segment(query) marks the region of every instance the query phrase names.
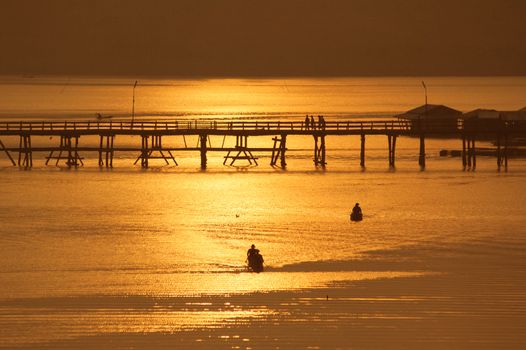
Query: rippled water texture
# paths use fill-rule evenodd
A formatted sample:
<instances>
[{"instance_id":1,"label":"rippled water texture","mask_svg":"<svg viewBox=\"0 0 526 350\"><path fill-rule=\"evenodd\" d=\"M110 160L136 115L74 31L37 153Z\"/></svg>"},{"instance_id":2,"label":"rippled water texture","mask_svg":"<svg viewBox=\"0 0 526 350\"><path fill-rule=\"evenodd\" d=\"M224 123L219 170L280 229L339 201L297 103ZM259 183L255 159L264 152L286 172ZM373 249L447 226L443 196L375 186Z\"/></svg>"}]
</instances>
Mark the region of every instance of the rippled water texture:
<instances>
[{"instance_id":1,"label":"rippled water texture","mask_svg":"<svg viewBox=\"0 0 526 350\"><path fill-rule=\"evenodd\" d=\"M460 159L437 156L441 148L459 148L459 140L427 140L428 161L426 171L418 169L418 139L399 138L396 170L388 169L386 137L368 137L366 169L359 167L359 140L352 137L327 137L327 169L312 166L312 138L290 137L287 170L270 168L268 155L263 155L259 167L223 167L221 153L210 156L208 169L200 172L198 155L187 152L175 154L180 165L165 167L160 161L147 170L132 166L137 154L119 154L112 170L98 170L96 155L86 154L85 165L77 170L44 165L44 154L35 155L35 168L26 171L11 167L2 153L0 159L0 348L86 348L115 349L134 348L233 349L422 348L523 349L526 345L525 293L526 161L512 157L508 171L497 172L495 158L479 157L476 171L462 171ZM188 105L180 104L186 98L175 92L187 83L169 82L143 88L138 105L140 111L175 112L220 111L202 104L206 97L195 97ZM303 80L282 82L227 83L249 95L279 90L273 109L260 110L230 102L225 110L283 112L290 98L279 99L289 91L293 93ZM97 98L103 107L110 97L99 94L105 89L112 93L130 86L98 83L94 86L54 84L58 101L71 91L86 91L86 97L70 110L92 112ZM468 85L480 93L494 85L496 90L524 92L524 79L468 80L438 79L436 90L464 91ZM294 111L324 111L332 105L320 101L343 101L345 94L308 94L296 103ZM388 107L366 103L368 110L349 104L333 112L385 112L418 103L419 89L411 87L415 103L402 94ZM376 84L350 85L373 101L373 96L396 97L403 88L388 79ZM246 249L254 242L265 257L265 272L258 274L245 272ZM166 88L177 101L165 108L145 107L149 103L165 103L156 95L148 103L145 95ZM52 88L36 84L12 86L11 96ZM361 202L365 221L351 224L348 214L355 202ZM494 107L515 108L525 101L503 94ZM27 112L46 112L52 104L29 98ZM459 108L491 102L469 98L469 92L452 105ZM20 103L12 100L1 115L21 113ZM108 109L109 112L123 112L119 93ZM117 137L116 144L138 145L140 139ZM206 82L194 82L186 92L208 89ZM264 137L248 141L269 147L271 140ZM301 104L316 95L314 108ZM177 145L183 141L174 137L165 141ZM60 104L59 115L71 108ZM224 83L211 82L211 90ZM81 138L83 144L97 141ZM0 106L7 106L4 96Z\"/></svg>"}]
</instances>

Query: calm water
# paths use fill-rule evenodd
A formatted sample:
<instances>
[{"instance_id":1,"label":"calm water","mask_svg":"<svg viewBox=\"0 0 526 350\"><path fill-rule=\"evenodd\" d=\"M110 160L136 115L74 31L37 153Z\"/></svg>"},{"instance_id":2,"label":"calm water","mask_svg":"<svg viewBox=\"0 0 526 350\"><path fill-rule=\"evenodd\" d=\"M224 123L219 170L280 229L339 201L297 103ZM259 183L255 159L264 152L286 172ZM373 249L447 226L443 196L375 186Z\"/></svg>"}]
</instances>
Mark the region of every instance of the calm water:
<instances>
[{"instance_id":1,"label":"calm water","mask_svg":"<svg viewBox=\"0 0 526 350\"><path fill-rule=\"evenodd\" d=\"M310 138L291 137L287 170L272 169L264 155L259 167L223 167L221 153L211 156L207 172L200 172L198 156L190 153L176 154L180 167L162 167L160 163L146 171L132 166L136 154L119 154L113 170L99 170L94 155L86 154L86 166L77 170L44 166L41 154L30 172L10 167L4 156L0 154L0 317L0 347L58 347L148 348L172 338L171 346L215 348L348 348L354 344L345 334L359 328L362 335L377 326L393 349L405 345L403 336L389 336L391 327L420 327L407 322L415 318L430 326L423 333L432 344L455 343L455 330L441 334L435 322L453 314L476 323L491 313L490 327L516 320L515 325L526 324L515 312L526 309L521 276L526 269L524 251L526 240L526 161L512 158L508 172L497 173L495 159L479 157L477 172L462 172L459 158L438 158L440 148L459 148L458 140L429 140L427 171L420 172L417 163L417 140L400 138L396 171L389 171L385 138L368 138L366 170L359 168L359 140L351 137L328 137L328 170L315 169L312 164ZM138 88L137 109L142 116L177 114L261 114L265 119L276 113L326 112L331 115L386 114L416 105L422 98L418 79L383 79L339 79L329 80L148 82ZM0 116L52 115L82 117L95 112L125 115L130 101L131 86L123 80L66 80L36 78L36 83L5 78L0 84ZM508 109L523 108L526 78L432 78L428 82L433 100L464 110L481 106ZM268 270L261 274L244 273L245 251L253 242L261 249ZM451 284L466 285L465 300L443 285L427 282L431 275L459 275L463 264L474 268ZM501 333L489 333L481 327L470 331L475 343L502 344ZM348 214L355 202L361 202L366 219L358 224L349 223ZM509 327L508 348L524 346L521 328ZM441 264L458 258L458 265L446 268L433 262L447 250ZM320 306L317 302L330 293L339 306ZM138 138L116 139L117 144L139 144ZM415 281L414 289L399 291L402 282ZM369 256L373 250L378 260L389 259L389 264L375 264ZM270 146L270 139L258 138L253 143ZM184 141L173 137L165 142L177 145ZM415 305L423 305L417 316L411 313ZM439 309L443 298L450 309ZM389 253L407 249L403 255ZM255 324L261 332L250 331Z\"/></svg>"},{"instance_id":2,"label":"calm water","mask_svg":"<svg viewBox=\"0 0 526 350\"><path fill-rule=\"evenodd\" d=\"M491 108L501 110L515 110L525 107L526 77L498 77L494 78L462 77L429 77L425 78L344 78L322 79L252 79L180 80L156 80L140 79L136 91L135 116L163 117L168 116L208 116L230 118L234 117L318 114L329 116L354 115L385 116L404 111L424 103L424 92L420 81L425 80L428 88L429 103L445 104L465 112L477 108ZM133 86L136 79L108 79L57 77L37 77L28 78L12 77L0 77L0 118L17 118L21 116L44 117L93 118L96 114L129 117L132 111Z\"/></svg>"}]
</instances>

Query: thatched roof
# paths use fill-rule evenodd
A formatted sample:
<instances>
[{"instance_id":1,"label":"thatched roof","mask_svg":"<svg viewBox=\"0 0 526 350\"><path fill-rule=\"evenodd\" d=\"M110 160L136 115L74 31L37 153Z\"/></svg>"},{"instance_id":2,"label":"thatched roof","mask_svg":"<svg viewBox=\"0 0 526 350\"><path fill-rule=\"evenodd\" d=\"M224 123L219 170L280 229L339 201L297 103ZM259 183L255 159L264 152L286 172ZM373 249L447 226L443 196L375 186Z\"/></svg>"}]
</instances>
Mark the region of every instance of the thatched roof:
<instances>
[{"instance_id":1,"label":"thatched roof","mask_svg":"<svg viewBox=\"0 0 526 350\"><path fill-rule=\"evenodd\" d=\"M428 105L423 105L396 116L397 117L402 119L415 120L428 120L455 120L462 116L462 112L446 106L444 105L440 105L426 104Z\"/></svg>"}]
</instances>

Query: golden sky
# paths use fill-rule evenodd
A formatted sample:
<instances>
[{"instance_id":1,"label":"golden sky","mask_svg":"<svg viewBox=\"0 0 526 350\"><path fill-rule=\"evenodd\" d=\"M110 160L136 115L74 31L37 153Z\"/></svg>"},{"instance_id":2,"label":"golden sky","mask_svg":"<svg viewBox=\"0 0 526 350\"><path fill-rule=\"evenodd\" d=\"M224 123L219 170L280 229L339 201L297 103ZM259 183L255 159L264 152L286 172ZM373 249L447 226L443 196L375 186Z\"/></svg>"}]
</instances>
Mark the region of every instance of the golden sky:
<instances>
[{"instance_id":1,"label":"golden sky","mask_svg":"<svg viewBox=\"0 0 526 350\"><path fill-rule=\"evenodd\" d=\"M526 55L524 15L526 11L526 1L520 0L205 0L1 0L0 23L0 74L65 74L195 76L290 76L406 75L526 75Z\"/></svg>"}]
</instances>

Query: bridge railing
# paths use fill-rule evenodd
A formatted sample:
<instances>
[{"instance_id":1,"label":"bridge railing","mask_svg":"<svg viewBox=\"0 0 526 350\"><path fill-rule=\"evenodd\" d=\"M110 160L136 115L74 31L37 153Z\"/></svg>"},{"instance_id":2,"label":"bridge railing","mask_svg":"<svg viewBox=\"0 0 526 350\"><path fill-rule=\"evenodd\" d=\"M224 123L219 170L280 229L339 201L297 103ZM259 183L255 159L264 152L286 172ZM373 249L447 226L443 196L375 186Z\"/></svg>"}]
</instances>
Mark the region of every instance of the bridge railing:
<instances>
[{"instance_id":1,"label":"bridge railing","mask_svg":"<svg viewBox=\"0 0 526 350\"><path fill-rule=\"evenodd\" d=\"M342 121L330 121L322 123L307 124L303 121L256 121L196 120L176 120L172 121L77 121L73 122L69 121L59 122L53 121L31 122L27 121L15 122L0 122L0 131L26 132L35 131L85 131L108 130L144 131L181 130L225 130L240 131L244 130L251 131L265 130L270 131L291 131L324 130L331 131L388 130L397 131L410 130L411 124L407 121L394 120L390 121L358 121L354 120Z\"/></svg>"},{"instance_id":2,"label":"bridge railing","mask_svg":"<svg viewBox=\"0 0 526 350\"><path fill-rule=\"evenodd\" d=\"M471 129L475 131L496 131L493 124L476 124L472 125L460 119L457 121L387 120L381 121L375 120L361 121L354 119L350 120L329 121L320 123L307 124L303 121L272 121L208 120L182 120L160 121L66 121L62 122L52 121L42 121L0 122L0 131L23 132L39 131L43 132L54 131L132 131L154 131L195 130L248 131L308 131L315 130L338 131L360 131L369 132L373 131L410 132L418 133L437 132L451 133ZM503 121L502 128L526 129L526 121Z\"/></svg>"}]
</instances>

